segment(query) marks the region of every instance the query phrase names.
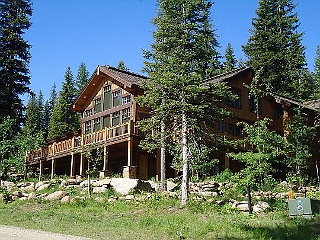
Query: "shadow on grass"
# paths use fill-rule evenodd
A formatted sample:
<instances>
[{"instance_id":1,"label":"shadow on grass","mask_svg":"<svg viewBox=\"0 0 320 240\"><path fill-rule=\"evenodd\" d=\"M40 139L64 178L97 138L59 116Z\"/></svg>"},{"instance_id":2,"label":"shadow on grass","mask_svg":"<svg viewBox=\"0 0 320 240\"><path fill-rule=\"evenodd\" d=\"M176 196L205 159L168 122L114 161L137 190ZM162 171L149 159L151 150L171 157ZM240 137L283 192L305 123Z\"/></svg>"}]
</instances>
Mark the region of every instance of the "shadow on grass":
<instances>
[{"instance_id":1,"label":"shadow on grass","mask_svg":"<svg viewBox=\"0 0 320 240\"><path fill-rule=\"evenodd\" d=\"M254 239L278 239L284 240L288 239L289 240L296 239L303 240L320 239L320 218L309 219L305 219L301 218L293 219L288 218L287 222L282 224L283 225L278 224L277 226L263 227L257 227L245 225L244 224L241 228L246 231L251 233L254 237Z\"/></svg>"}]
</instances>

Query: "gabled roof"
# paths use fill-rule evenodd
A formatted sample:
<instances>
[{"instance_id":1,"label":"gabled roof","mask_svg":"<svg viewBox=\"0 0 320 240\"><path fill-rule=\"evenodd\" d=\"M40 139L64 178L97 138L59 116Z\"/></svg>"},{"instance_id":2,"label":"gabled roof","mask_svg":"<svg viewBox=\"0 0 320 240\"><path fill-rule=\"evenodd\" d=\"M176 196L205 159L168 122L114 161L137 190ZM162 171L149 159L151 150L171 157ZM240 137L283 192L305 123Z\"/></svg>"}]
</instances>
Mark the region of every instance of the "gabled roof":
<instances>
[{"instance_id":1,"label":"gabled roof","mask_svg":"<svg viewBox=\"0 0 320 240\"><path fill-rule=\"evenodd\" d=\"M118 85L121 87L133 88L134 86L139 87L141 81L147 78L147 77L131 72L118 69L111 66L108 65L104 66L98 66L92 75L84 88L81 93L75 101L73 107L73 111L81 111L85 109L88 99L92 100L95 95L97 91L97 86L101 86L101 84L105 81L106 77L109 77L113 83Z\"/></svg>"},{"instance_id":2,"label":"gabled roof","mask_svg":"<svg viewBox=\"0 0 320 240\"><path fill-rule=\"evenodd\" d=\"M319 111L320 110L308 102L304 103L300 102L297 100L286 97L276 94L272 94L277 103L284 105L287 105L289 108L292 104L293 105L301 107L315 111Z\"/></svg>"},{"instance_id":3,"label":"gabled roof","mask_svg":"<svg viewBox=\"0 0 320 240\"><path fill-rule=\"evenodd\" d=\"M254 71L251 67L245 67L241 68L235 69L234 70L224 73L220 74L210 78L204 80L203 86L207 86L211 84L215 84L220 82L229 81L236 77L240 77L238 76L243 75L250 73L252 73L252 77L253 77Z\"/></svg>"}]
</instances>

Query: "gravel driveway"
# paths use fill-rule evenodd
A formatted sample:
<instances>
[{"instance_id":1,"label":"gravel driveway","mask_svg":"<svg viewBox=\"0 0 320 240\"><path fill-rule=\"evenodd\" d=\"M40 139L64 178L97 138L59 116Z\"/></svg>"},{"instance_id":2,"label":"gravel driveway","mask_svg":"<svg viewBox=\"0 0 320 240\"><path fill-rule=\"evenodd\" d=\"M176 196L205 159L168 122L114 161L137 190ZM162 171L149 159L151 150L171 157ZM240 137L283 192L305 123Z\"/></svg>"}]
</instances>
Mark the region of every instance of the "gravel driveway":
<instances>
[{"instance_id":1,"label":"gravel driveway","mask_svg":"<svg viewBox=\"0 0 320 240\"><path fill-rule=\"evenodd\" d=\"M90 240L87 238L79 237L61 234L59 234L47 232L35 230L25 229L17 227L8 226L2 225L0 225L0 240Z\"/></svg>"}]
</instances>

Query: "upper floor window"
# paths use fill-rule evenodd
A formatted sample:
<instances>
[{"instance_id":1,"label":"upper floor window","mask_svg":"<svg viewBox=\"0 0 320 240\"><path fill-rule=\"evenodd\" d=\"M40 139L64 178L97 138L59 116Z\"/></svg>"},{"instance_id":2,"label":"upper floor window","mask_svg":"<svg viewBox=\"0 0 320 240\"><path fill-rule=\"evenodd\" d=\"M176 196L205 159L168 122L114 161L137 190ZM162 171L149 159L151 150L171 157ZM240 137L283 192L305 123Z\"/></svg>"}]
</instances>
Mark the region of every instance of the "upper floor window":
<instances>
[{"instance_id":1,"label":"upper floor window","mask_svg":"<svg viewBox=\"0 0 320 240\"><path fill-rule=\"evenodd\" d=\"M231 92L235 95L239 97L234 101L228 103L229 106L237 108L239 108L240 110L241 106L241 89L240 89L233 87L231 88Z\"/></svg>"},{"instance_id":2,"label":"upper floor window","mask_svg":"<svg viewBox=\"0 0 320 240\"><path fill-rule=\"evenodd\" d=\"M101 97L100 97L94 100L94 112L95 114L101 112Z\"/></svg>"},{"instance_id":3,"label":"upper floor window","mask_svg":"<svg viewBox=\"0 0 320 240\"><path fill-rule=\"evenodd\" d=\"M229 134L233 136L240 137L241 137L242 133L242 128L234 125L229 125Z\"/></svg>"},{"instance_id":4,"label":"upper floor window","mask_svg":"<svg viewBox=\"0 0 320 240\"><path fill-rule=\"evenodd\" d=\"M121 91L119 90L113 93L113 107L116 107L120 105L120 99Z\"/></svg>"},{"instance_id":5,"label":"upper floor window","mask_svg":"<svg viewBox=\"0 0 320 240\"><path fill-rule=\"evenodd\" d=\"M281 119L283 116L283 110L281 105L277 105L275 109L275 119Z\"/></svg>"},{"instance_id":6,"label":"upper floor window","mask_svg":"<svg viewBox=\"0 0 320 240\"><path fill-rule=\"evenodd\" d=\"M226 131L226 123L224 122L220 122L219 125L219 130L222 134L223 133Z\"/></svg>"},{"instance_id":7,"label":"upper floor window","mask_svg":"<svg viewBox=\"0 0 320 240\"><path fill-rule=\"evenodd\" d=\"M130 95L128 95L122 98L122 104L125 104L130 103L131 99Z\"/></svg>"},{"instance_id":8,"label":"upper floor window","mask_svg":"<svg viewBox=\"0 0 320 240\"><path fill-rule=\"evenodd\" d=\"M91 120L90 120L88 121L87 121L84 123L85 127L85 134L91 133Z\"/></svg>"},{"instance_id":9,"label":"upper floor window","mask_svg":"<svg viewBox=\"0 0 320 240\"><path fill-rule=\"evenodd\" d=\"M120 111L119 111L112 113L112 126L115 126L120 124Z\"/></svg>"},{"instance_id":10,"label":"upper floor window","mask_svg":"<svg viewBox=\"0 0 320 240\"><path fill-rule=\"evenodd\" d=\"M258 106L258 114L261 115L262 113L262 101L260 97L259 96L258 102L254 96L250 96L249 101L249 108L250 112L257 113L257 104Z\"/></svg>"},{"instance_id":11,"label":"upper floor window","mask_svg":"<svg viewBox=\"0 0 320 240\"><path fill-rule=\"evenodd\" d=\"M104 92L103 97L103 110L107 110L111 108L111 85L107 85L106 87L105 85L103 92Z\"/></svg>"},{"instance_id":12,"label":"upper floor window","mask_svg":"<svg viewBox=\"0 0 320 240\"><path fill-rule=\"evenodd\" d=\"M130 108L125 108L127 109L123 109L122 112L122 123L125 123L129 121L130 119Z\"/></svg>"},{"instance_id":13,"label":"upper floor window","mask_svg":"<svg viewBox=\"0 0 320 240\"><path fill-rule=\"evenodd\" d=\"M88 117L92 115L92 109L89 109L84 112L84 117Z\"/></svg>"},{"instance_id":14,"label":"upper floor window","mask_svg":"<svg viewBox=\"0 0 320 240\"><path fill-rule=\"evenodd\" d=\"M95 120L94 118L94 130L95 132L100 130L101 129L100 118L96 118Z\"/></svg>"}]
</instances>

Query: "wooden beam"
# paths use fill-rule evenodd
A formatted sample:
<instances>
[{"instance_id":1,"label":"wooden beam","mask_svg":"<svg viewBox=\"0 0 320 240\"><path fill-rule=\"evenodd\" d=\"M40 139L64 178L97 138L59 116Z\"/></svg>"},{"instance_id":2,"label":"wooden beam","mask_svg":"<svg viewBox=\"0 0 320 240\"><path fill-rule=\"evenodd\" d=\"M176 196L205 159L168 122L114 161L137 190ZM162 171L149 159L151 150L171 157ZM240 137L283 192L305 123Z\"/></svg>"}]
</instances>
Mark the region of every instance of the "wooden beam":
<instances>
[{"instance_id":1,"label":"wooden beam","mask_svg":"<svg viewBox=\"0 0 320 240\"><path fill-rule=\"evenodd\" d=\"M52 164L51 171L51 179L53 179L55 175L56 160L53 158L52 159L52 163L51 166Z\"/></svg>"},{"instance_id":2,"label":"wooden beam","mask_svg":"<svg viewBox=\"0 0 320 240\"><path fill-rule=\"evenodd\" d=\"M109 150L107 146L104 146L104 158L103 167L103 171L107 171L108 169L108 165L109 153L108 149Z\"/></svg>"},{"instance_id":3,"label":"wooden beam","mask_svg":"<svg viewBox=\"0 0 320 240\"><path fill-rule=\"evenodd\" d=\"M70 177L75 177L75 160L74 153L71 153L71 164Z\"/></svg>"},{"instance_id":4,"label":"wooden beam","mask_svg":"<svg viewBox=\"0 0 320 240\"><path fill-rule=\"evenodd\" d=\"M133 137L129 137L128 142L128 146L127 155L128 153L127 166L129 166L129 168L132 164L133 147Z\"/></svg>"},{"instance_id":5,"label":"wooden beam","mask_svg":"<svg viewBox=\"0 0 320 240\"><path fill-rule=\"evenodd\" d=\"M80 175L83 176L84 176L84 155L81 151L80 158Z\"/></svg>"}]
</instances>

